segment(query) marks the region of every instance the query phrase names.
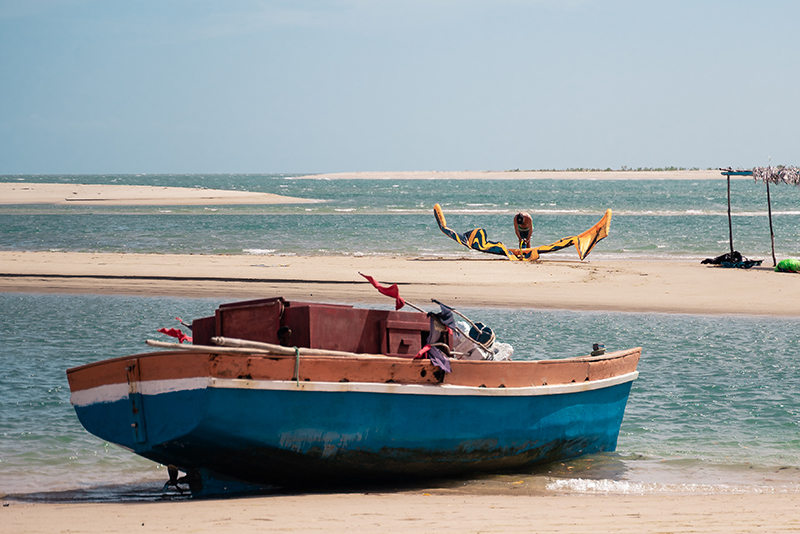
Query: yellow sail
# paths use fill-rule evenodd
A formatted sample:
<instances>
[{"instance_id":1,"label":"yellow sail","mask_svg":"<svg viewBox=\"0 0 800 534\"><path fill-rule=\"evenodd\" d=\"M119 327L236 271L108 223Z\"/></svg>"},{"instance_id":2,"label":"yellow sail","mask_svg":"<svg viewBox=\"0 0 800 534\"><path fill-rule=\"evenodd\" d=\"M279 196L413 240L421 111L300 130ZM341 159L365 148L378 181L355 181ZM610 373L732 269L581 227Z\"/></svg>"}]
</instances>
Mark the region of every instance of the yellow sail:
<instances>
[{"instance_id":1,"label":"yellow sail","mask_svg":"<svg viewBox=\"0 0 800 534\"><path fill-rule=\"evenodd\" d=\"M603 217L594 225L589 229L578 235L563 238L551 244L532 248L520 249L509 249L509 251L519 259L531 261L538 259L540 254L561 250L572 245L574 245L581 260L585 258L599 241L608 236L612 214L612 209L607 209Z\"/></svg>"},{"instance_id":2,"label":"yellow sail","mask_svg":"<svg viewBox=\"0 0 800 534\"><path fill-rule=\"evenodd\" d=\"M438 203L434 207L434 214L441 231L450 238L468 248L492 254L503 255L512 260L534 261L539 259L540 254L552 252L574 245L581 261L587 256L598 242L607 236L609 232L612 210L608 209L600 220L589 229L578 235L563 238L551 244L532 248L518 249L507 248L502 242L495 242L488 240L485 230L481 228L474 229L463 233L456 232L447 227L444 215Z\"/></svg>"}]
</instances>

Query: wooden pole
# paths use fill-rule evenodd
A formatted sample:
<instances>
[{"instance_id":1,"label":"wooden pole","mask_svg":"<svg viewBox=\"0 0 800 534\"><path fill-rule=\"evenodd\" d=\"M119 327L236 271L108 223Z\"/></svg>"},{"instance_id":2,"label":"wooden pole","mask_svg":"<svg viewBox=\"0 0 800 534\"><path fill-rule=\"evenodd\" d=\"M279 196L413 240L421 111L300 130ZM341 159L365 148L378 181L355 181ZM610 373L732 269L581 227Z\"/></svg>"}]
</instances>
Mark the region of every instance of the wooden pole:
<instances>
[{"instance_id":1,"label":"wooden pole","mask_svg":"<svg viewBox=\"0 0 800 534\"><path fill-rule=\"evenodd\" d=\"M768 209L769 225L770 229L771 245L772 252L773 266L776 266L777 264L775 252L774 235L772 218L769 179L766 182L767 191Z\"/></svg>"},{"instance_id":2,"label":"wooden pole","mask_svg":"<svg viewBox=\"0 0 800 534\"><path fill-rule=\"evenodd\" d=\"M223 337L212 337L212 342L219 346L259 350L268 352L272 354L287 355L295 355L295 348L254 341L235 338ZM386 356L375 354L358 353L321 349L299 348L299 354L307 356L324 356L347 357L361 356L372 357L384 357Z\"/></svg>"},{"instance_id":3,"label":"wooden pole","mask_svg":"<svg viewBox=\"0 0 800 534\"><path fill-rule=\"evenodd\" d=\"M731 207L731 183L730 174L727 174L727 184L728 206L728 216L729 228L730 246L731 260L732 260L734 249L732 230Z\"/></svg>"},{"instance_id":4,"label":"wooden pole","mask_svg":"<svg viewBox=\"0 0 800 534\"><path fill-rule=\"evenodd\" d=\"M294 348L233 338L224 338L211 338L221 346L212 346L164 342L153 340L146 340L146 344L153 347L167 349L198 352L205 352L213 354L265 354L294 357L296 353ZM357 353L319 349L299 348L299 355L304 356L317 356L363 358L376 358L387 359L386 355L375 354Z\"/></svg>"}]
</instances>

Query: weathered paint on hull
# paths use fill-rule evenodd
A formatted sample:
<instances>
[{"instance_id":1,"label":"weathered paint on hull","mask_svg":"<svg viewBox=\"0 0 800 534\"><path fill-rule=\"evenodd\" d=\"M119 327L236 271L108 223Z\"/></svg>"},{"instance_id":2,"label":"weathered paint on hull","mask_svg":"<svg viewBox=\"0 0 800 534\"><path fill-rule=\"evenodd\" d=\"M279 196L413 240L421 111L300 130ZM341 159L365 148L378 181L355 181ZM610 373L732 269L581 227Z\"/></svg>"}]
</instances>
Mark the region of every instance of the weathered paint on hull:
<instances>
[{"instance_id":1,"label":"weathered paint on hull","mask_svg":"<svg viewBox=\"0 0 800 534\"><path fill-rule=\"evenodd\" d=\"M155 461L175 465L185 471L200 471L207 477L233 478L251 484L297 485L302 484L336 484L348 481L449 476L473 472L506 470L603 451L614 450L632 381L636 372L594 383L490 391L486 388L379 384L331 384L215 378L143 383L139 391L98 402L75 402L75 409L83 425L92 433ZM214 493L207 483L205 488L193 487L193 494Z\"/></svg>"}]
</instances>

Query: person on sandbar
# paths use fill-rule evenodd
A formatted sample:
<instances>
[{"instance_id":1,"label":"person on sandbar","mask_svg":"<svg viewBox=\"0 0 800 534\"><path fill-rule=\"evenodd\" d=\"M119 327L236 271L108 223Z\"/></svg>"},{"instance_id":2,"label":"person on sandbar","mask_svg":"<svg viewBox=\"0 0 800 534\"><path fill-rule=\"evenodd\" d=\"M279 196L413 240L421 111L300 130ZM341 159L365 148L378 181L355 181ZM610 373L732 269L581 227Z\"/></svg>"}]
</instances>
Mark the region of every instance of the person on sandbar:
<instances>
[{"instance_id":1,"label":"person on sandbar","mask_svg":"<svg viewBox=\"0 0 800 534\"><path fill-rule=\"evenodd\" d=\"M526 248L530 248L530 242L532 235L533 225L531 216L526 212L520 212L514 216L514 228L520 244L520 249Z\"/></svg>"}]
</instances>

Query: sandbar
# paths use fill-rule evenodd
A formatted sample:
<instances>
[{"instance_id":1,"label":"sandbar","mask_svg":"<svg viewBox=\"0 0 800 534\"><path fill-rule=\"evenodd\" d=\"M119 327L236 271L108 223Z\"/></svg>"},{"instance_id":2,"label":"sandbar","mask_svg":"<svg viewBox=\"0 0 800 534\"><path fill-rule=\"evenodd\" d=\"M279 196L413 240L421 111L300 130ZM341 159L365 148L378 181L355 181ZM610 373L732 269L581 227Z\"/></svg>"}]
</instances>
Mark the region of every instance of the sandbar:
<instances>
[{"instance_id":1,"label":"sandbar","mask_svg":"<svg viewBox=\"0 0 800 534\"><path fill-rule=\"evenodd\" d=\"M293 256L99 253L0 251L0 292L88 293L246 299L282 296L290 300L351 303L387 303L389 299L380 294L358 274L365 273L385 284L397 283L403 298L422 307L431 306L430 299L435 298L453 306L656 313L792 316L800 316L800 274L778 273L768 266L745 269L726 269L682 261L555 261L524 262L486 256L455 258L399 256Z\"/></svg>"},{"instance_id":2,"label":"sandbar","mask_svg":"<svg viewBox=\"0 0 800 534\"><path fill-rule=\"evenodd\" d=\"M253 204L284 204L313 203L320 201L256 192L194 188L120 185L68 184L21 182L0 182L0 204L45 204L68 205L226 205Z\"/></svg>"}]
</instances>

